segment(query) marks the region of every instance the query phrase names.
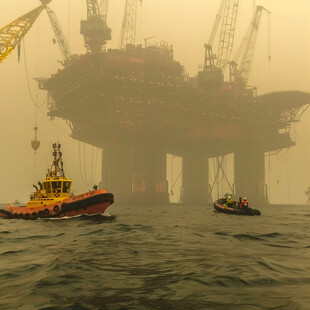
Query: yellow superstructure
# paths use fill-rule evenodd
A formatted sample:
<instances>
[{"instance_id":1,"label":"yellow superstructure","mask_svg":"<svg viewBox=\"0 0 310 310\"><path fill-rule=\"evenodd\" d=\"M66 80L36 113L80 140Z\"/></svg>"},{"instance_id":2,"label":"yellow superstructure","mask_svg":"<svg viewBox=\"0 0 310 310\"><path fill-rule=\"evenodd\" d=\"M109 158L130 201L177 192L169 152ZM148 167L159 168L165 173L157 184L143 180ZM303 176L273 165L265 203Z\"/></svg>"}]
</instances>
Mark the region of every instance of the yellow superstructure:
<instances>
[{"instance_id":1,"label":"yellow superstructure","mask_svg":"<svg viewBox=\"0 0 310 310\"><path fill-rule=\"evenodd\" d=\"M31 196L31 200L27 203L26 207L35 207L48 205L57 202L61 201L67 198L69 198L70 194L70 190L72 181L66 177L49 177L45 180L44 180L40 188Z\"/></svg>"},{"instance_id":2,"label":"yellow superstructure","mask_svg":"<svg viewBox=\"0 0 310 310\"><path fill-rule=\"evenodd\" d=\"M35 207L46 206L63 200L70 197L71 186L72 182L69 178L65 177L63 169L63 163L61 158L62 154L60 151L60 145L53 144L54 151L53 154L54 158L51 169L49 169L46 178L42 183L38 181L39 187L35 186L36 192L31 195L31 200L27 203L26 207Z\"/></svg>"}]
</instances>

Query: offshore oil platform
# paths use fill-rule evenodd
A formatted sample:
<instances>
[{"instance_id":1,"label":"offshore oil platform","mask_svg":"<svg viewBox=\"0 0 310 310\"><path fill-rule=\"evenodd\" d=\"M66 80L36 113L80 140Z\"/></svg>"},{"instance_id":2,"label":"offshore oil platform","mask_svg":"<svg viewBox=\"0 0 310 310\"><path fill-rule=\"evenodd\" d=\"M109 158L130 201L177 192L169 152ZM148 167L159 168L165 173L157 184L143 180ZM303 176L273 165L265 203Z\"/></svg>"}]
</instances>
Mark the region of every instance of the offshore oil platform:
<instances>
[{"instance_id":1,"label":"offshore oil platform","mask_svg":"<svg viewBox=\"0 0 310 310\"><path fill-rule=\"evenodd\" d=\"M294 142L290 136L291 123L298 121L310 102L310 94L295 91L270 93L258 96L254 88L248 86L260 21L265 8L261 6L257 7L247 32L233 60L231 56L234 40L239 0L222 0L209 40L205 47L205 62L195 77L189 78L181 64L174 59L172 47L165 42L154 45L145 40L145 46L135 44L136 23L139 0L126 0L126 4L121 37L121 47L117 49L106 48L107 41L111 39L111 30L107 24L108 0L87 0L87 19L81 22L81 31L87 52L83 55L72 55L67 44L55 14L47 5L51 0L41 0L42 5L0 30L0 62L10 53L29 29L42 10L46 10L53 26L55 37L63 54L63 67L49 78L38 80L40 89L48 91L48 113L51 118L58 117L68 121L74 138L102 149L102 182L109 191L114 193L116 202L153 203L169 203L166 175L166 153L182 157L183 192L181 201L185 204L206 203L210 201L210 192L208 158L234 154L234 196L245 195L257 204L268 203L265 184L265 164L264 153L293 146ZM218 53L213 52L214 41L219 30ZM19 35L9 40L8 36L19 28ZM223 75L229 68L229 78L226 82ZM218 169L222 169L219 159Z\"/></svg>"}]
</instances>

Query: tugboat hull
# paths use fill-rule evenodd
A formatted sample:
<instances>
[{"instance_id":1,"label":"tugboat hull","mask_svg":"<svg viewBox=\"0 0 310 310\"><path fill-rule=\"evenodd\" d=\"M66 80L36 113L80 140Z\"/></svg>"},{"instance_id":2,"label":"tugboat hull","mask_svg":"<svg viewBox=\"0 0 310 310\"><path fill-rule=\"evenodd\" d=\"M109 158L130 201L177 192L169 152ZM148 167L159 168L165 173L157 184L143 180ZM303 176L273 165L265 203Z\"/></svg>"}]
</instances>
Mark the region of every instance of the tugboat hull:
<instances>
[{"instance_id":1,"label":"tugboat hull","mask_svg":"<svg viewBox=\"0 0 310 310\"><path fill-rule=\"evenodd\" d=\"M0 218L13 219L11 218L20 219L33 220L39 218L54 218L73 217L81 215L86 215L103 214L108 207L114 202L114 195L103 190L97 190L90 192L86 193L66 199L65 200L48 205L44 205L40 207L17 207L9 205L4 209L0 209Z\"/></svg>"}]
</instances>

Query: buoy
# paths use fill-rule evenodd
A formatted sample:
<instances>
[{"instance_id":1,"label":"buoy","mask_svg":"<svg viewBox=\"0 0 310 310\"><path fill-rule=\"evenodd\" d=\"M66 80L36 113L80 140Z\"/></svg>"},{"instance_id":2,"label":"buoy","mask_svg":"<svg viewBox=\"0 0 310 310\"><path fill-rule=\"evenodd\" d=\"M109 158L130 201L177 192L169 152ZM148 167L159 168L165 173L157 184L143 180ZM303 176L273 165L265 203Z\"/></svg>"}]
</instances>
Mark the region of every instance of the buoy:
<instances>
[{"instance_id":1,"label":"buoy","mask_svg":"<svg viewBox=\"0 0 310 310\"><path fill-rule=\"evenodd\" d=\"M38 149L40 145L40 141L37 140L37 132L38 128L36 127L34 127L35 133L35 139L31 141L31 145L35 152L36 155L36 150Z\"/></svg>"}]
</instances>

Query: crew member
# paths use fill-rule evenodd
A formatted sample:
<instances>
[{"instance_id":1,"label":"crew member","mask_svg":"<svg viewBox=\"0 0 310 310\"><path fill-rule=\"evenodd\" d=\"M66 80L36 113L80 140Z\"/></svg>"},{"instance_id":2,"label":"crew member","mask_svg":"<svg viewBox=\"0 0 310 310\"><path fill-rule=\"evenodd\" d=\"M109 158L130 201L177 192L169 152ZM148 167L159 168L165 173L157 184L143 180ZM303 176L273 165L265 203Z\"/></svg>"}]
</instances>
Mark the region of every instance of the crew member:
<instances>
[{"instance_id":1,"label":"crew member","mask_svg":"<svg viewBox=\"0 0 310 310\"><path fill-rule=\"evenodd\" d=\"M246 197L244 197L240 205L240 208L248 208L249 206L249 204Z\"/></svg>"},{"instance_id":2,"label":"crew member","mask_svg":"<svg viewBox=\"0 0 310 310\"><path fill-rule=\"evenodd\" d=\"M226 203L228 207L232 207L233 205L233 199L232 201L231 196L228 196L227 200L226 198Z\"/></svg>"}]
</instances>

